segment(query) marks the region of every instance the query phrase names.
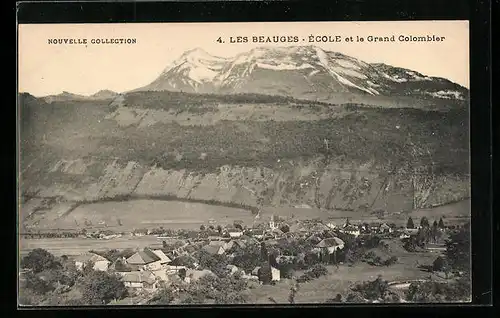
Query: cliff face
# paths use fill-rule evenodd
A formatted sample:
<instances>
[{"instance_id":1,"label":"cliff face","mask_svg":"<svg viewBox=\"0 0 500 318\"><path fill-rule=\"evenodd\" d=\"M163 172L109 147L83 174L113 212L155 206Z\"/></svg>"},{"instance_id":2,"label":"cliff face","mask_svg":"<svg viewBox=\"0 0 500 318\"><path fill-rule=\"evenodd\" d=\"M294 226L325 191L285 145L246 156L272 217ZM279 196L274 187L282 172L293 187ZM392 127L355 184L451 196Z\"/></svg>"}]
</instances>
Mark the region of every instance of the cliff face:
<instances>
[{"instance_id":1,"label":"cliff face","mask_svg":"<svg viewBox=\"0 0 500 318\"><path fill-rule=\"evenodd\" d=\"M130 195L140 197L174 197L186 199L213 201L259 207L265 206L282 207L308 206L322 209L356 211L370 211L381 209L391 212L429 207L469 198L469 179L450 175L432 176L404 171L386 172L369 163L359 166L325 163L324 158L306 161L285 161L277 163L276 168L257 167L221 166L216 172L208 173L195 172L184 169L176 170L166 170L156 167L146 167L135 162L120 163L116 160L86 159L58 161L46 174L46 181L43 180L26 188L26 192L31 193L37 192L39 196L48 197L58 196L69 201L96 201Z\"/></svg>"}]
</instances>

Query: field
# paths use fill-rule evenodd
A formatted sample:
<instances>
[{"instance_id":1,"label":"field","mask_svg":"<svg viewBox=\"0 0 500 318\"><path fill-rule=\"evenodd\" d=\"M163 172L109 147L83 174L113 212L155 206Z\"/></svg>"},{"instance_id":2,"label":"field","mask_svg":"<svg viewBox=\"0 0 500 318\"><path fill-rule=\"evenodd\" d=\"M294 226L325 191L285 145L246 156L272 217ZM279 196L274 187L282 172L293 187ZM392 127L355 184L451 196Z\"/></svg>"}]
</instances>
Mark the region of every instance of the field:
<instances>
[{"instance_id":1,"label":"field","mask_svg":"<svg viewBox=\"0 0 500 318\"><path fill-rule=\"evenodd\" d=\"M70 256L79 255L90 250L98 250L117 249L121 250L130 248L133 249L141 249L147 247L160 247L163 240L153 236L131 237L133 236L123 236L123 237L107 240L79 238L57 238L29 239L21 238L19 241L19 249L20 257L24 256L32 250L36 248L42 248L57 256L66 255Z\"/></svg>"},{"instance_id":2,"label":"field","mask_svg":"<svg viewBox=\"0 0 500 318\"><path fill-rule=\"evenodd\" d=\"M48 230L80 229L105 228L115 231L130 231L141 228L157 228L161 226L173 229L199 229L200 225L207 224L210 219L214 219L220 225L232 224L234 220L241 220L250 225L254 218L251 212L243 209L197 203L157 200L129 200L131 201L93 203L79 206L63 215L56 216L58 210L57 206L43 214L39 212L29 221L34 222L40 220L35 229Z\"/></svg>"},{"instance_id":3,"label":"field","mask_svg":"<svg viewBox=\"0 0 500 318\"><path fill-rule=\"evenodd\" d=\"M431 265L440 252L432 252L410 253L401 249L392 249L391 255L398 256L399 262L389 267L383 267L371 266L365 263L358 263L351 267L344 265L340 265L338 269L334 266L327 266L328 274L317 279L301 284L295 299L296 303L324 303L327 299L334 298L338 292L345 298L354 284L365 281L371 281L376 279L380 275L389 282L428 279L431 274L417 268L418 265ZM288 297L292 284L292 280L288 279L283 279L274 286L268 285L258 285L246 292L249 297L249 303L266 304L272 304L268 297L272 297L277 303L288 303ZM432 279L437 280L442 280L442 279L432 274ZM297 272L294 276L298 276L302 273Z\"/></svg>"}]
</instances>

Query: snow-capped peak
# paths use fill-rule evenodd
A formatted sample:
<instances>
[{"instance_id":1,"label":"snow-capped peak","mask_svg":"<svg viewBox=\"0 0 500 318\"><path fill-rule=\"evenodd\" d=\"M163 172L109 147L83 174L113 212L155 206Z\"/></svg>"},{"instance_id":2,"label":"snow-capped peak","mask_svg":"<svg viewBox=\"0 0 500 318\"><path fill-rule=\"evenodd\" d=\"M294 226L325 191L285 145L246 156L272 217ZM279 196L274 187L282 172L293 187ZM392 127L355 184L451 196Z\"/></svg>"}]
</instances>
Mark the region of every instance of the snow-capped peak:
<instances>
[{"instance_id":1,"label":"snow-capped peak","mask_svg":"<svg viewBox=\"0 0 500 318\"><path fill-rule=\"evenodd\" d=\"M467 96L467 89L444 79L429 77L412 70L395 67L379 63L370 64L338 52L327 51L320 47L312 46L257 47L230 58L212 56L201 48L197 48L187 51L167 67L158 79L144 88L154 90L176 90L197 92L226 93L249 93L274 94L298 97L317 98L330 98L337 93L361 94L389 96L404 95L432 96L436 98L456 98L457 94L443 93L430 95L425 92L459 92L462 96Z\"/></svg>"},{"instance_id":2,"label":"snow-capped peak","mask_svg":"<svg viewBox=\"0 0 500 318\"><path fill-rule=\"evenodd\" d=\"M188 77L188 79L199 83L207 82L213 80L218 73L216 72L220 71L227 61L225 58L213 56L209 54L201 48L196 48L185 52L185 53L179 58L172 63L163 71L162 75L165 75L172 71L178 74Z\"/></svg>"}]
</instances>

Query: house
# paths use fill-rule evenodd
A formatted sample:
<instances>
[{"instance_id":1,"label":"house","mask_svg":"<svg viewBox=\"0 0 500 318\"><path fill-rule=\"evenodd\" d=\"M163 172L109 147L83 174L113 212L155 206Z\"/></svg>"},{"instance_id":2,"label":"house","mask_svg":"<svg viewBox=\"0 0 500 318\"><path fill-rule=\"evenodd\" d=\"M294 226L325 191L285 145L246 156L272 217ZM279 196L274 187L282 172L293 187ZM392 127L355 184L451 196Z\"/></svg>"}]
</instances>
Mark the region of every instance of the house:
<instances>
[{"instance_id":1,"label":"house","mask_svg":"<svg viewBox=\"0 0 500 318\"><path fill-rule=\"evenodd\" d=\"M122 257L123 258L119 258L109 265L108 269L113 271L117 274L121 275L122 277L125 273L129 272L136 271L140 270L141 266L134 266L127 264L126 259Z\"/></svg>"},{"instance_id":2,"label":"house","mask_svg":"<svg viewBox=\"0 0 500 318\"><path fill-rule=\"evenodd\" d=\"M177 275L181 269L183 269L187 271L189 268L185 266L169 265L165 271L167 275Z\"/></svg>"},{"instance_id":3,"label":"house","mask_svg":"<svg viewBox=\"0 0 500 318\"><path fill-rule=\"evenodd\" d=\"M259 266L256 267L252 270L251 275L259 277L258 276L258 274L261 267Z\"/></svg>"},{"instance_id":4,"label":"house","mask_svg":"<svg viewBox=\"0 0 500 318\"><path fill-rule=\"evenodd\" d=\"M122 276L122 280L125 286L125 287L134 288L157 289L157 283L156 276L152 272L148 271L134 271L125 274Z\"/></svg>"},{"instance_id":5,"label":"house","mask_svg":"<svg viewBox=\"0 0 500 318\"><path fill-rule=\"evenodd\" d=\"M379 230L380 233L392 233L393 231L393 230L390 226L385 223L384 223L380 225Z\"/></svg>"},{"instance_id":6,"label":"house","mask_svg":"<svg viewBox=\"0 0 500 318\"><path fill-rule=\"evenodd\" d=\"M202 249L204 251L212 255L221 255L225 253L224 247L222 246L209 245L205 245Z\"/></svg>"},{"instance_id":7,"label":"house","mask_svg":"<svg viewBox=\"0 0 500 318\"><path fill-rule=\"evenodd\" d=\"M331 238L326 238L324 239L316 245L316 247L322 249L326 249L330 255L336 251L336 250L343 249L345 245L344 241L339 238L335 237Z\"/></svg>"},{"instance_id":8,"label":"house","mask_svg":"<svg viewBox=\"0 0 500 318\"><path fill-rule=\"evenodd\" d=\"M170 263L172 261L170 257L169 257L160 249L156 249L151 251L160 258L160 264L163 265Z\"/></svg>"},{"instance_id":9,"label":"house","mask_svg":"<svg viewBox=\"0 0 500 318\"><path fill-rule=\"evenodd\" d=\"M342 231L343 232L354 236L357 237L360 235L360 231L358 227L350 225L350 226L345 227Z\"/></svg>"},{"instance_id":10,"label":"house","mask_svg":"<svg viewBox=\"0 0 500 318\"><path fill-rule=\"evenodd\" d=\"M105 258L99 255L94 253L89 252L75 257L75 265L78 270L83 270L84 266L89 263L93 264L93 269L96 270L103 271L107 271L109 266L111 262Z\"/></svg>"},{"instance_id":11,"label":"house","mask_svg":"<svg viewBox=\"0 0 500 318\"><path fill-rule=\"evenodd\" d=\"M303 224L299 223L294 223L296 224L292 224L289 228L289 232L294 233L300 233L305 234L309 232L308 230Z\"/></svg>"},{"instance_id":12,"label":"house","mask_svg":"<svg viewBox=\"0 0 500 318\"><path fill-rule=\"evenodd\" d=\"M218 246L225 247L227 243L228 242L222 241L211 241L207 244L210 246Z\"/></svg>"},{"instance_id":13,"label":"house","mask_svg":"<svg viewBox=\"0 0 500 318\"><path fill-rule=\"evenodd\" d=\"M315 233L306 238L306 241L310 242L314 244L317 244L322 241L322 238L320 237Z\"/></svg>"},{"instance_id":14,"label":"house","mask_svg":"<svg viewBox=\"0 0 500 318\"><path fill-rule=\"evenodd\" d=\"M410 235L408 231L404 231L400 234L399 238L401 239L405 239L410 238L411 235Z\"/></svg>"},{"instance_id":15,"label":"house","mask_svg":"<svg viewBox=\"0 0 500 318\"><path fill-rule=\"evenodd\" d=\"M275 238L281 237L284 233L279 229L277 228L273 228L275 229L271 229L270 234Z\"/></svg>"},{"instance_id":16,"label":"house","mask_svg":"<svg viewBox=\"0 0 500 318\"><path fill-rule=\"evenodd\" d=\"M209 231L207 232L208 236L208 240L212 241L221 240L222 238L221 234L217 231Z\"/></svg>"},{"instance_id":17,"label":"house","mask_svg":"<svg viewBox=\"0 0 500 318\"><path fill-rule=\"evenodd\" d=\"M251 235L257 239L262 239L264 236L264 231L261 229L256 229L251 232Z\"/></svg>"},{"instance_id":18,"label":"house","mask_svg":"<svg viewBox=\"0 0 500 318\"><path fill-rule=\"evenodd\" d=\"M233 228L231 228L227 230L227 232L231 238L241 237L243 235L243 231L239 229Z\"/></svg>"},{"instance_id":19,"label":"house","mask_svg":"<svg viewBox=\"0 0 500 318\"><path fill-rule=\"evenodd\" d=\"M162 265L165 265L166 260L161 258L157 255L149 248L144 248L143 250L135 253L126 260L128 265L129 264L133 266L137 266L145 270L158 270L162 268Z\"/></svg>"},{"instance_id":20,"label":"house","mask_svg":"<svg viewBox=\"0 0 500 318\"><path fill-rule=\"evenodd\" d=\"M224 244L223 247L225 251L225 252L230 253L234 252L239 249L243 249L247 246L246 245L243 241L239 240L230 240L230 241Z\"/></svg>"},{"instance_id":21,"label":"house","mask_svg":"<svg viewBox=\"0 0 500 318\"><path fill-rule=\"evenodd\" d=\"M235 275L233 274L240 273L238 274L243 275L246 273L243 270L234 265L230 264L229 263L226 267L227 269L230 273L230 275Z\"/></svg>"},{"instance_id":22,"label":"house","mask_svg":"<svg viewBox=\"0 0 500 318\"><path fill-rule=\"evenodd\" d=\"M326 224L327 227L331 229L333 229L337 228L337 224L336 223L332 221L328 221Z\"/></svg>"},{"instance_id":23,"label":"house","mask_svg":"<svg viewBox=\"0 0 500 318\"><path fill-rule=\"evenodd\" d=\"M280 281L280 270L271 266L271 273L272 277L271 281Z\"/></svg>"}]
</instances>

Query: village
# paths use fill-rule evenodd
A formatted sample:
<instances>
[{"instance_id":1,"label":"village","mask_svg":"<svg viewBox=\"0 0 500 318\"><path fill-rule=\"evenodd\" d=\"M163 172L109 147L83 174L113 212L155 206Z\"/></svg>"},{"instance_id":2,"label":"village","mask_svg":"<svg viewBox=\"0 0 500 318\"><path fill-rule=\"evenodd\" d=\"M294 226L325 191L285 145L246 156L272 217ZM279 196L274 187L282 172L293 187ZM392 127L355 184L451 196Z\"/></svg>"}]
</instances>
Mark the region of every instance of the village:
<instances>
[{"instance_id":1,"label":"village","mask_svg":"<svg viewBox=\"0 0 500 318\"><path fill-rule=\"evenodd\" d=\"M64 259L72 263L80 272L89 269L105 272L119 277L128 291L128 295L141 295L143 299L151 298L161 289L169 288L179 289L179 286L192 284L204 278L236 277L249 283L260 285L274 285L285 279L295 279L299 282L310 280L306 275L318 277L325 274L325 266L336 268L353 265L357 262L363 262L372 266L380 266L380 273L387 267L398 262L398 257L393 255L394 245L408 253L420 250L432 253L433 257L442 257L446 248L444 243L447 232L452 231L460 226L445 226L442 219L436 220L431 224L424 216L418 223L409 218L406 226L397 226L393 223L375 222L356 222L346 218L342 222L314 220L291 221L272 215L268 221L246 225L243 221L234 220L233 224L221 226L214 219L200 226L199 231L175 230L160 228L135 230L129 233L113 233L109 230L85 231L77 235L82 237L111 241L121 236L127 235L133 237L156 236L158 243L139 249L134 249L89 251L80 255L63 255ZM21 279L30 269L21 269ZM299 272L305 274L297 276Z\"/></svg>"}]
</instances>

